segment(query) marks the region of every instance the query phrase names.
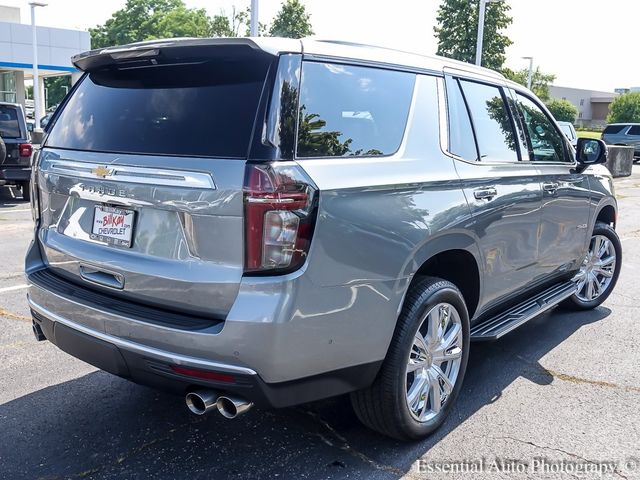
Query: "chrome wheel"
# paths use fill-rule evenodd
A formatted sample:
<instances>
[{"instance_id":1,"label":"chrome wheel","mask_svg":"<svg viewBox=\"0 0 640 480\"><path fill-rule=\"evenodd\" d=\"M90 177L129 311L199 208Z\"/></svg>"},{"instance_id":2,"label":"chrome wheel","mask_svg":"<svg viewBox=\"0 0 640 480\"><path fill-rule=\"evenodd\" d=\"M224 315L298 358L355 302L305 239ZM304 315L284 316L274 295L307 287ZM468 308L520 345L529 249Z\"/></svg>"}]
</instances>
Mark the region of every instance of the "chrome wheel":
<instances>
[{"instance_id":1,"label":"chrome wheel","mask_svg":"<svg viewBox=\"0 0 640 480\"><path fill-rule=\"evenodd\" d=\"M605 235L594 235L591 240L589 250L575 279L576 283L576 297L583 302L590 302L596 299L606 292L611 283L616 267L616 252L613 244Z\"/></svg>"},{"instance_id":2,"label":"chrome wheel","mask_svg":"<svg viewBox=\"0 0 640 480\"><path fill-rule=\"evenodd\" d=\"M463 335L461 318L455 307L448 303L440 303L429 310L423 318L415 336L406 367L406 399L411 415L420 422L428 421L437 415L450 397L457 379L462 361Z\"/></svg>"}]
</instances>

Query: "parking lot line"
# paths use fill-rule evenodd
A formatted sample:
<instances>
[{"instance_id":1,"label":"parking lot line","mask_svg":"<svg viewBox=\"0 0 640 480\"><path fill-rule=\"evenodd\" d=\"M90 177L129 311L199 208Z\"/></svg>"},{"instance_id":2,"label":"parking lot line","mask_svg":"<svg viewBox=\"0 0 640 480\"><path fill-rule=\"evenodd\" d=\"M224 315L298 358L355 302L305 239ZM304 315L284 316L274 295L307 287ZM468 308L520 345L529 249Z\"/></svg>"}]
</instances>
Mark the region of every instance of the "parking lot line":
<instances>
[{"instance_id":1,"label":"parking lot line","mask_svg":"<svg viewBox=\"0 0 640 480\"><path fill-rule=\"evenodd\" d=\"M16 209L12 210L5 210L0 212L1 214L8 213L25 212L30 212L30 209Z\"/></svg>"},{"instance_id":2,"label":"parking lot line","mask_svg":"<svg viewBox=\"0 0 640 480\"><path fill-rule=\"evenodd\" d=\"M8 287L0 288L0 293L8 292L22 289L27 288L28 288L28 285L26 284L19 284L21 285L16 285Z\"/></svg>"}]
</instances>

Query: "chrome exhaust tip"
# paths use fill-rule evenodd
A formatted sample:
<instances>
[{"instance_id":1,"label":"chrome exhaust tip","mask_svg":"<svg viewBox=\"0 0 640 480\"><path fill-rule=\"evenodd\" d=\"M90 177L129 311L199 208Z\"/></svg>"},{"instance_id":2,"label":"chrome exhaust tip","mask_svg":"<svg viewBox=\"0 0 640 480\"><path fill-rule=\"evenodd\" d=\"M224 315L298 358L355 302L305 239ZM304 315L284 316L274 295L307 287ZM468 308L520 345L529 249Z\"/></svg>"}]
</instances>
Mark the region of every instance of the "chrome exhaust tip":
<instances>
[{"instance_id":1,"label":"chrome exhaust tip","mask_svg":"<svg viewBox=\"0 0 640 480\"><path fill-rule=\"evenodd\" d=\"M217 400L216 405L219 412L226 418L232 419L248 411L254 404L242 398L236 397L220 396Z\"/></svg>"},{"instance_id":2,"label":"chrome exhaust tip","mask_svg":"<svg viewBox=\"0 0 640 480\"><path fill-rule=\"evenodd\" d=\"M210 390L198 390L186 394L185 400L187 406L192 413L199 415L203 415L216 408L218 399L218 393Z\"/></svg>"}]
</instances>

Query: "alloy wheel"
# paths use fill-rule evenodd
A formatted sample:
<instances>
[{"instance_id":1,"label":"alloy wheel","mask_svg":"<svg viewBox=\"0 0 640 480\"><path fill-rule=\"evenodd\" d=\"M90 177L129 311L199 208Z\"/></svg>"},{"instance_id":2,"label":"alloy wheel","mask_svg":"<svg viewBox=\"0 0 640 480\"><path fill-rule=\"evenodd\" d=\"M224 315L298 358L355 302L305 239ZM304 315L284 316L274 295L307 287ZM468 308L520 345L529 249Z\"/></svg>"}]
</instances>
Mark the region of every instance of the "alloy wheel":
<instances>
[{"instance_id":1,"label":"alloy wheel","mask_svg":"<svg viewBox=\"0 0 640 480\"><path fill-rule=\"evenodd\" d=\"M428 421L437 415L444 406L451 395L459 373L462 360L463 336L462 323L459 313L454 306L448 303L440 303L432 308L425 314L415 335L406 368L406 399L411 415L420 422Z\"/></svg>"},{"instance_id":2,"label":"alloy wheel","mask_svg":"<svg viewBox=\"0 0 640 480\"><path fill-rule=\"evenodd\" d=\"M584 302L590 302L596 299L606 292L612 280L616 266L616 252L613 244L605 235L594 235L591 240L588 252L575 279L576 283L576 295L578 299Z\"/></svg>"}]
</instances>

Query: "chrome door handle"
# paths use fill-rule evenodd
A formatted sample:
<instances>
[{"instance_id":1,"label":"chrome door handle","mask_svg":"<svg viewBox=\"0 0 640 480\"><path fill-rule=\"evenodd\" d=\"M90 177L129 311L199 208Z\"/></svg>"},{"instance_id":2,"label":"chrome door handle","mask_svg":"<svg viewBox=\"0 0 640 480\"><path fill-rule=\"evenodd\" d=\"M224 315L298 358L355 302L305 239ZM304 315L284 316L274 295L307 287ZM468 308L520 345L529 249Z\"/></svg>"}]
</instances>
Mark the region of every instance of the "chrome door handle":
<instances>
[{"instance_id":1,"label":"chrome door handle","mask_svg":"<svg viewBox=\"0 0 640 480\"><path fill-rule=\"evenodd\" d=\"M497 191L495 188L491 187L489 188L485 188L479 189L474 191L474 197L479 200L485 199L490 201L493 197L497 196Z\"/></svg>"},{"instance_id":2,"label":"chrome door handle","mask_svg":"<svg viewBox=\"0 0 640 480\"><path fill-rule=\"evenodd\" d=\"M554 182L549 182L551 183L544 183L543 186L544 191L548 192L548 193L552 194L556 192L559 186L559 184Z\"/></svg>"}]
</instances>

